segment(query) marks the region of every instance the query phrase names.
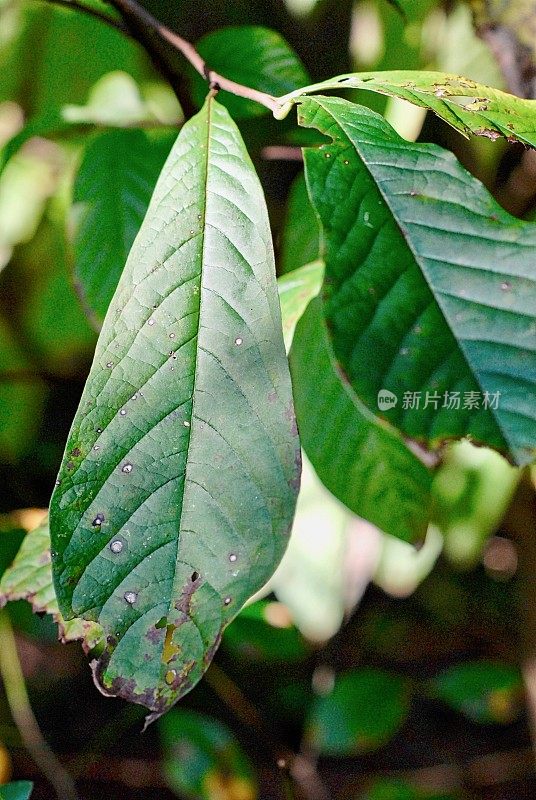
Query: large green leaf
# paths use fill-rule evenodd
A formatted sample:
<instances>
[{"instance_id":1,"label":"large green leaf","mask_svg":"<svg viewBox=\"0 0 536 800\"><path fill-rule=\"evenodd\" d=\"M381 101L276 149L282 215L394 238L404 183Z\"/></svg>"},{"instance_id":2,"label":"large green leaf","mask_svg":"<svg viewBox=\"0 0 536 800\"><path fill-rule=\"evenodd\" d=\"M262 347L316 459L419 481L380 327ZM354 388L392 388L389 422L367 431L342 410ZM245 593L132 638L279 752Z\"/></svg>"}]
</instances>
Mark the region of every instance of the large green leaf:
<instances>
[{"instance_id":1,"label":"large green leaf","mask_svg":"<svg viewBox=\"0 0 536 800\"><path fill-rule=\"evenodd\" d=\"M374 411L382 408L380 390L391 390L394 406L382 413L409 435L435 445L444 438L471 434L475 439L499 448L506 445L518 464L530 462L535 454L536 430L536 283L533 267L536 250L536 226L511 217L498 206L481 184L463 169L453 155L437 147L405 142L375 113L337 98L302 98L299 118L302 125L316 128L332 138L330 145L304 151L309 191L324 228L326 273L324 307L336 354L358 396ZM420 392L418 409L410 402L414 392Z\"/></svg>"},{"instance_id":2,"label":"large green leaf","mask_svg":"<svg viewBox=\"0 0 536 800\"><path fill-rule=\"evenodd\" d=\"M275 96L295 89L307 82L308 78L305 68L296 54L278 32L259 26L230 26L205 35L197 44L197 48L209 68L232 80ZM267 109L255 102L235 96L227 92L222 92L219 99L236 118L256 116L267 113ZM196 73L192 73L191 82L194 99L198 105L202 104L206 91L206 82Z\"/></svg>"},{"instance_id":3,"label":"large green leaf","mask_svg":"<svg viewBox=\"0 0 536 800\"><path fill-rule=\"evenodd\" d=\"M462 133L479 135L494 139L502 137L536 147L536 100L523 99L464 77L437 72L399 71L366 72L341 75L331 79L296 90L279 99L282 105L281 117L290 111L291 103L312 92L333 90L342 88L361 89L401 98L419 106L429 109Z\"/></svg>"},{"instance_id":4,"label":"large green leaf","mask_svg":"<svg viewBox=\"0 0 536 800\"><path fill-rule=\"evenodd\" d=\"M199 680L214 654L223 628L273 573L286 547L299 483L300 455L287 362L285 357L269 224L262 190L237 129L225 109L209 97L201 112L184 126L164 168L105 321L90 374L72 428L50 508L55 583L62 614L98 620L107 635L107 646L94 671L102 692L145 704L158 717Z\"/></svg>"},{"instance_id":5,"label":"large green leaf","mask_svg":"<svg viewBox=\"0 0 536 800\"><path fill-rule=\"evenodd\" d=\"M116 287L130 249L144 217L157 179L173 141L170 135L151 137L141 130L111 130L101 134L88 145L76 178L73 195L75 275L84 302L100 323L104 317Z\"/></svg>"},{"instance_id":6,"label":"large green leaf","mask_svg":"<svg viewBox=\"0 0 536 800\"><path fill-rule=\"evenodd\" d=\"M322 316L320 300L312 301L297 327L291 352L291 362L296 410L303 447L322 482L346 506L384 531L408 541L416 541L424 536L430 512L430 498L431 472L406 446L396 430L369 412L348 384L336 363Z\"/></svg>"}]
</instances>

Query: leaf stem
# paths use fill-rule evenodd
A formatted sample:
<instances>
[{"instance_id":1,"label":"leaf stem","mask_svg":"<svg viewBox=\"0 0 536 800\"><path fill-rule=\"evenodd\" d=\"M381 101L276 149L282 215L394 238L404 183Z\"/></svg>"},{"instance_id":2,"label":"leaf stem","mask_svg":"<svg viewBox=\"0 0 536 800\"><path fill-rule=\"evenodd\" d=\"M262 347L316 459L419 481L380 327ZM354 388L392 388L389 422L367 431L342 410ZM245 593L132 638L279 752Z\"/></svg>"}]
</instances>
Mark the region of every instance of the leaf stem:
<instances>
[{"instance_id":1,"label":"leaf stem","mask_svg":"<svg viewBox=\"0 0 536 800\"><path fill-rule=\"evenodd\" d=\"M0 610L0 675L2 679L7 700L16 727L27 750L44 775L53 787L59 800L78 800L74 782L45 741L31 707L19 658L14 634L8 614L5 610Z\"/></svg>"},{"instance_id":2,"label":"leaf stem","mask_svg":"<svg viewBox=\"0 0 536 800\"><path fill-rule=\"evenodd\" d=\"M281 110L281 105L277 99L266 93L238 83L229 79L210 69L192 44L165 26L135 0L107 0L110 4L128 18L129 16L134 18L156 32L162 38L178 50L200 75L208 81L210 88L218 90L225 90L237 96L251 100L265 106L277 117Z\"/></svg>"}]
</instances>

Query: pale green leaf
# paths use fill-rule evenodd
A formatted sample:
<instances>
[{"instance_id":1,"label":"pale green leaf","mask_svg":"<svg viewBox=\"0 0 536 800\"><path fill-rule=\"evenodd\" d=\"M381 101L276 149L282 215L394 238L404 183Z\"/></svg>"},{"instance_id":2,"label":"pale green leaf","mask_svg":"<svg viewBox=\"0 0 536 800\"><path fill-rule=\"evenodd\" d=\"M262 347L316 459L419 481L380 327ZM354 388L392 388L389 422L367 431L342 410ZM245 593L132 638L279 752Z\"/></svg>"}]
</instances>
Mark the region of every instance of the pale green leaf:
<instances>
[{"instance_id":1,"label":"pale green leaf","mask_svg":"<svg viewBox=\"0 0 536 800\"><path fill-rule=\"evenodd\" d=\"M281 325L270 230L262 190L237 129L225 109L210 97L200 113L184 126L164 168L106 317L90 374L72 428L50 508L55 581L61 613L97 621L103 626L108 644L94 670L102 692L146 705L158 717L195 684L209 665L226 624L273 573L286 548L299 484L300 454Z\"/></svg>"},{"instance_id":2,"label":"pale green leaf","mask_svg":"<svg viewBox=\"0 0 536 800\"><path fill-rule=\"evenodd\" d=\"M278 285L285 345L288 352L290 349L296 326L310 301L319 293L322 283L324 272L323 262L317 261L305 265L279 278Z\"/></svg>"}]
</instances>

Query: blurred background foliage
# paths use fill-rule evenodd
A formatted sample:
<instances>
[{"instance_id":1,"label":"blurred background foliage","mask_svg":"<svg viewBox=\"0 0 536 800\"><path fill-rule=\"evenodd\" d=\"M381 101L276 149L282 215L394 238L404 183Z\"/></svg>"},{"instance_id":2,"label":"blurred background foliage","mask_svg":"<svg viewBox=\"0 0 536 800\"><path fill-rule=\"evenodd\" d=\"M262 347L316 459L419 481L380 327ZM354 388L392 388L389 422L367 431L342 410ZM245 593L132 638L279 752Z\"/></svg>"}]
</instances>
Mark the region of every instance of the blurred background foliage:
<instances>
[{"instance_id":1,"label":"blurred background foliage","mask_svg":"<svg viewBox=\"0 0 536 800\"><path fill-rule=\"evenodd\" d=\"M34 711L47 740L76 779L80 798L200 798L218 800L286 798L378 800L521 800L535 797L536 781L522 673L524 632L519 602L526 602L527 578L519 573L519 504L533 495L531 475L520 476L501 456L466 442L450 445L434 481L434 521L420 550L393 539L352 514L325 489L307 463L290 549L271 582L228 628L220 651L205 680L175 710L141 736L142 709L103 699L95 690L78 646L61 647L51 618L37 618L23 601L8 607ZM96 335L160 169L180 125L202 102L204 86L176 53L149 33L129 28L151 45L153 59L127 34L77 10L37 0L0 0L0 575L11 562L25 534L36 522L32 508L46 508L71 420L88 371ZM352 69L436 69L460 73L497 87L512 86L512 76L497 57L497 36L505 30L512 52L525 54L523 84L526 94L531 52L524 33L535 16L534 3L519 3L524 15L501 16L500 3L423 0L402 3L406 17L385 0L145 0L150 12L199 46L200 53L222 74L275 94ZM246 100L222 96L238 122L267 193L280 275L309 262L318 255L318 228L307 198L298 148L315 134L297 128L292 118L278 124ZM356 91L351 98L380 111L403 136L447 145L513 213L532 217L535 198L532 161L521 147L481 139L467 140L407 103ZM14 777L34 779L36 800L55 795L25 751L4 694L0 694L0 785ZM119 21L111 7L97 0L85 4ZM18 790L0 788L6 800Z\"/></svg>"}]
</instances>

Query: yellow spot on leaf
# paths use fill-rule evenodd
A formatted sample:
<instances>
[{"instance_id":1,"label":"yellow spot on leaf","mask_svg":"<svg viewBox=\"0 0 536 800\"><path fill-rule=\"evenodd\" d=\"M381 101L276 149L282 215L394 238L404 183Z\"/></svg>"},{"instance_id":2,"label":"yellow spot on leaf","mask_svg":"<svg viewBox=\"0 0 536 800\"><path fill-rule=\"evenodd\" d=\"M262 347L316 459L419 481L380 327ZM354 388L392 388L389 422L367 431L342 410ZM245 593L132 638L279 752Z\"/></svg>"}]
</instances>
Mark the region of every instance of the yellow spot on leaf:
<instances>
[{"instance_id":1,"label":"yellow spot on leaf","mask_svg":"<svg viewBox=\"0 0 536 800\"><path fill-rule=\"evenodd\" d=\"M210 770L206 775L203 782L207 798L211 800L256 800L257 795L254 785L245 778L241 777L223 774L216 770Z\"/></svg>"}]
</instances>

